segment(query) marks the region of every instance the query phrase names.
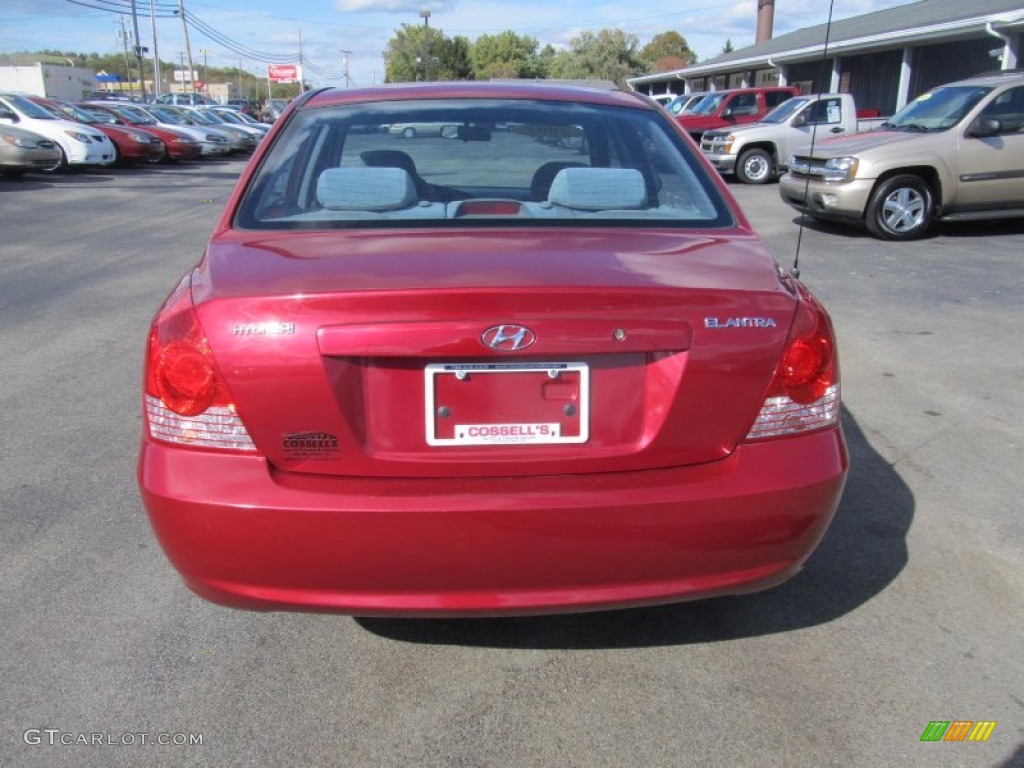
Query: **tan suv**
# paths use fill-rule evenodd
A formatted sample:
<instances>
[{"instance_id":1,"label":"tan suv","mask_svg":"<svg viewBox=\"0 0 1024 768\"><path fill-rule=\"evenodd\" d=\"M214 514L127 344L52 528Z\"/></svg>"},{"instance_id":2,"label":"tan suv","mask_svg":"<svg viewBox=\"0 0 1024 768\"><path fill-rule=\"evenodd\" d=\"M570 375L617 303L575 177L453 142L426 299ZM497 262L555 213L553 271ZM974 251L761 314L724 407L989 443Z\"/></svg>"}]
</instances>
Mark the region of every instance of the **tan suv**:
<instances>
[{"instance_id":1,"label":"tan suv","mask_svg":"<svg viewBox=\"0 0 1024 768\"><path fill-rule=\"evenodd\" d=\"M872 235L882 239L907 240L922 236L935 219L946 221L1024 217L1024 71L1015 71L975 77L936 88L914 100L875 131L825 140L810 147L802 147L788 159L789 172L780 179L780 195L784 201L814 218L863 223Z\"/></svg>"}]
</instances>

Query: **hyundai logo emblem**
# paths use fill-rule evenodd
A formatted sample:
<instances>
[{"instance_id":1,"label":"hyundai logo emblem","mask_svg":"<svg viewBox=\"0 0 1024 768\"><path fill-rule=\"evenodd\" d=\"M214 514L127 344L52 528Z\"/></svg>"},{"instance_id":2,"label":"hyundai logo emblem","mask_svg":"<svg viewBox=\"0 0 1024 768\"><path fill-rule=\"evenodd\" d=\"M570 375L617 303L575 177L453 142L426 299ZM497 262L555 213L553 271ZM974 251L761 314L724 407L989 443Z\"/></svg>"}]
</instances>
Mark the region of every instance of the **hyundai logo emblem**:
<instances>
[{"instance_id":1,"label":"hyundai logo emblem","mask_svg":"<svg viewBox=\"0 0 1024 768\"><path fill-rule=\"evenodd\" d=\"M491 327L483 332L481 339L485 346L498 351L520 351L531 347L536 341L536 336L532 330L521 325L504 324Z\"/></svg>"}]
</instances>

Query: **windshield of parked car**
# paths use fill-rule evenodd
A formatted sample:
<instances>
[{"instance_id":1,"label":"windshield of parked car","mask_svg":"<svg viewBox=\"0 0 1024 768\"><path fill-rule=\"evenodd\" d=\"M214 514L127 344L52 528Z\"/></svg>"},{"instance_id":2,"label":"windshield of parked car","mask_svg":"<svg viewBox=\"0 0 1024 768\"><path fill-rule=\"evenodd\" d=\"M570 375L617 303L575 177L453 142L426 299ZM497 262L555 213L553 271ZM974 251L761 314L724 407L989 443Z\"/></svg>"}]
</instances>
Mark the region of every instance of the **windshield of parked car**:
<instances>
[{"instance_id":1,"label":"windshield of parked car","mask_svg":"<svg viewBox=\"0 0 1024 768\"><path fill-rule=\"evenodd\" d=\"M992 88L985 86L965 86L940 87L918 97L886 121L881 127L889 130L928 131L932 132L946 130L957 124Z\"/></svg>"},{"instance_id":2,"label":"windshield of parked car","mask_svg":"<svg viewBox=\"0 0 1024 768\"><path fill-rule=\"evenodd\" d=\"M161 122L176 125L189 125L188 119L181 114L171 108L159 107L150 105L148 111Z\"/></svg>"},{"instance_id":3,"label":"windshield of parked car","mask_svg":"<svg viewBox=\"0 0 1024 768\"><path fill-rule=\"evenodd\" d=\"M108 122L97 118L92 114L73 105L61 102L57 102L53 107L60 113L64 113L58 116L68 116L75 120L83 123L92 124Z\"/></svg>"},{"instance_id":4,"label":"windshield of parked car","mask_svg":"<svg viewBox=\"0 0 1024 768\"><path fill-rule=\"evenodd\" d=\"M240 124L244 123L237 114L229 110L214 110L212 109L205 113L205 114L215 121L221 123L229 123Z\"/></svg>"},{"instance_id":5,"label":"windshield of parked car","mask_svg":"<svg viewBox=\"0 0 1024 768\"><path fill-rule=\"evenodd\" d=\"M687 95L677 95L663 107L671 114L679 114L683 106L691 97Z\"/></svg>"},{"instance_id":6,"label":"windshield of parked car","mask_svg":"<svg viewBox=\"0 0 1024 768\"><path fill-rule=\"evenodd\" d=\"M724 93L710 93L685 111L689 114L700 115L710 115L715 113L728 95Z\"/></svg>"},{"instance_id":7,"label":"windshield of parked car","mask_svg":"<svg viewBox=\"0 0 1024 768\"><path fill-rule=\"evenodd\" d=\"M9 106L13 108L26 117L34 119L49 120L57 119L56 116L50 113L42 107L28 99L24 97L16 95L9 95L4 97Z\"/></svg>"},{"instance_id":8,"label":"windshield of parked car","mask_svg":"<svg viewBox=\"0 0 1024 768\"><path fill-rule=\"evenodd\" d=\"M554 101L457 99L383 102L301 109L277 138L244 194L235 222L243 228L276 229L340 227L447 226L488 224L523 226L551 224L608 225L657 222L657 226L718 227L733 224L727 207L707 173L661 111ZM392 132L394 125L417 125L415 133Z\"/></svg>"},{"instance_id":9,"label":"windshield of parked car","mask_svg":"<svg viewBox=\"0 0 1024 768\"><path fill-rule=\"evenodd\" d=\"M202 110L197 108L198 109L186 110L182 113L197 123L208 125L214 125L225 122L222 120L216 119Z\"/></svg>"},{"instance_id":10,"label":"windshield of parked car","mask_svg":"<svg viewBox=\"0 0 1024 768\"><path fill-rule=\"evenodd\" d=\"M83 108L83 111L87 113L92 118L95 123L108 124L117 124L117 117L105 111L97 109Z\"/></svg>"},{"instance_id":11,"label":"windshield of parked car","mask_svg":"<svg viewBox=\"0 0 1024 768\"><path fill-rule=\"evenodd\" d=\"M259 121L244 113L240 112L235 115L237 119L243 123L259 125Z\"/></svg>"},{"instance_id":12,"label":"windshield of parked car","mask_svg":"<svg viewBox=\"0 0 1024 768\"><path fill-rule=\"evenodd\" d=\"M810 102L810 99L797 97L788 99L769 112L762 120L762 122L769 123L781 123L785 122L802 109Z\"/></svg>"},{"instance_id":13,"label":"windshield of parked car","mask_svg":"<svg viewBox=\"0 0 1024 768\"><path fill-rule=\"evenodd\" d=\"M158 121L151 115L142 109L126 106L111 106L109 109L124 119L134 124L145 125L156 125Z\"/></svg>"}]
</instances>

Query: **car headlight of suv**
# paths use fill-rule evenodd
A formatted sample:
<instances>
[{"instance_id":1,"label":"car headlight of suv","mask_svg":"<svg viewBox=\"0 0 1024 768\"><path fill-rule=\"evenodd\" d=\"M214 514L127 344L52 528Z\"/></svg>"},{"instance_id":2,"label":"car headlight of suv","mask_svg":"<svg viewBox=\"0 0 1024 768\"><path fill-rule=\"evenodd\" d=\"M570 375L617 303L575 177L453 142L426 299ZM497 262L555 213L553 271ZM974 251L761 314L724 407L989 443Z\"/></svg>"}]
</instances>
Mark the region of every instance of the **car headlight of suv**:
<instances>
[{"instance_id":1,"label":"car headlight of suv","mask_svg":"<svg viewBox=\"0 0 1024 768\"><path fill-rule=\"evenodd\" d=\"M84 133L68 130L66 130L65 133L72 138L83 143L90 143L91 139L89 135Z\"/></svg>"},{"instance_id":2,"label":"car headlight of suv","mask_svg":"<svg viewBox=\"0 0 1024 768\"><path fill-rule=\"evenodd\" d=\"M845 156L828 159L820 172L823 179L829 182L846 182L851 181L855 178L859 163L858 158L851 156Z\"/></svg>"}]
</instances>

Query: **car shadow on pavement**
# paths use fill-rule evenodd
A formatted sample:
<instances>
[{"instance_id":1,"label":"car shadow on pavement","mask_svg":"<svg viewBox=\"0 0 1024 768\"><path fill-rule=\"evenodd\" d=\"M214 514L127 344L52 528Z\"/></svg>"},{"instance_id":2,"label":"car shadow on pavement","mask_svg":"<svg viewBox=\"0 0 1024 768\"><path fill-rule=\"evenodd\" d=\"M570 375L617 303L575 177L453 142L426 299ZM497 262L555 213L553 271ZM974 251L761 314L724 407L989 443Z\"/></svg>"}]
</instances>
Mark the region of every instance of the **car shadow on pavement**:
<instances>
[{"instance_id":1,"label":"car shadow on pavement","mask_svg":"<svg viewBox=\"0 0 1024 768\"><path fill-rule=\"evenodd\" d=\"M976 237L1018 236L1024 232L1024 218L963 222L935 222L919 240L925 241L941 237L953 237L957 238ZM803 221L804 228L817 232L840 236L855 240L873 240L872 236L861 226L808 218ZM800 226L801 216L797 215L792 220L793 225ZM874 240L884 245L886 241Z\"/></svg>"},{"instance_id":2,"label":"car shadow on pavement","mask_svg":"<svg viewBox=\"0 0 1024 768\"><path fill-rule=\"evenodd\" d=\"M844 407L843 424L852 464L843 499L827 534L800 574L779 588L755 594L647 608L553 616L481 619L402 619L356 618L361 627L381 637L416 643L527 649L598 649L679 645L736 639L790 631L827 623L855 610L886 588L900 573L908 561L906 538L914 516L914 495L895 469L875 451L851 414Z\"/></svg>"}]
</instances>

